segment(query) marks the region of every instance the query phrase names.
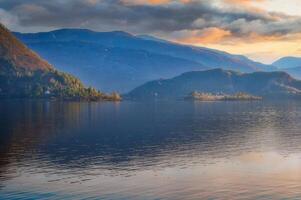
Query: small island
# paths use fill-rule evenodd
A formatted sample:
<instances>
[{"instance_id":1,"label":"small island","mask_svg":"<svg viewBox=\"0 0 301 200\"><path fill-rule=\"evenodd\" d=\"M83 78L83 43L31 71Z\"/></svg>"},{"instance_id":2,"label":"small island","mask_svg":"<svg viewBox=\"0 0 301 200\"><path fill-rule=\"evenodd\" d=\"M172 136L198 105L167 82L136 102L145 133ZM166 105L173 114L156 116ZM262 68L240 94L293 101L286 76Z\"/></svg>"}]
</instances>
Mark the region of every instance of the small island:
<instances>
[{"instance_id":1,"label":"small island","mask_svg":"<svg viewBox=\"0 0 301 200\"><path fill-rule=\"evenodd\" d=\"M245 101L258 100L262 100L262 97L250 95L250 94L240 92L232 95L226 94L214 94L210 93L196 92L197 91L193 92L186 97L184 98L187 100L207 101Z\"/></svg>"}]
</instances>

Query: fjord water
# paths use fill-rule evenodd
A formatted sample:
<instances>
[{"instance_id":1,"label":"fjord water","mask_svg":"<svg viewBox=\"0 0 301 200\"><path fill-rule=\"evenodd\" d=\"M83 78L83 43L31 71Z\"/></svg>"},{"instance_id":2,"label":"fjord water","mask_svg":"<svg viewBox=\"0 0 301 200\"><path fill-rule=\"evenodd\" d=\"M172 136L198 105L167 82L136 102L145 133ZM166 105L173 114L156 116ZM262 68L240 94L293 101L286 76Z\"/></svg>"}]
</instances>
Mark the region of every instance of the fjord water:
<instances>
[{"instance_id":1,"label":"fjord water","mask_svg":"<svg viewBox=\"0 0 301 200\"><path fill-rule=\"evenodd\" d=\"M31 101L13 100L15 101L0 101L0 199L145 199L267 199L301 199L301 102L294 101L222 102L187 102L183 101L167 102L150 102L90 103L43 101Z\"/></svg>"}]
</instances>

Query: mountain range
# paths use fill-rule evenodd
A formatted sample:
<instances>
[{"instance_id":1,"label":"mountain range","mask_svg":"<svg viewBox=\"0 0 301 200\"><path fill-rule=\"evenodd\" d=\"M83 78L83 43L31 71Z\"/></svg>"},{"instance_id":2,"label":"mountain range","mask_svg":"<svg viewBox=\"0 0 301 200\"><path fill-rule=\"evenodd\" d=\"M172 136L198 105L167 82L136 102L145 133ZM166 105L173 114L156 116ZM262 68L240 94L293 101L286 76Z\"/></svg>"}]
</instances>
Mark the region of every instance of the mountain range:
<instances>
[{"instance_id":1,"label":"mountain range","mask_svg":"<svg viewBox=\"0 0 301 200\"><path fill-rule=\"evenodd\" d=\"M233 94L241 92L268 98L269 97L301 97L301 81L295 79L285 72L264 72L242 73L229 70L217 69L210 70L187 72L170 79L162 79L149 82L132 90L127 96L128 98L133 99L145 100L146 99L182 99L193 91L208 93L216 93Z\"/></svg>"},{"instance_id":2,"label":"mountain range","mask_svg":"<svg viewBox=\"0 0 301 200\"><path fill-rule=\"evenodd\" d=\"M85 87L80 80L66 73L74 74L79 77L87 84L109 91L129 92L127 97L135 99L166 98L181 98L189 93L194 91L216 93L220 92L230 94L238 92L245 92L253 95L268 96L299 96L301 83L287 73L298 75L301 71L298 65L298 58L283 58L271 65L265 65L251 60L243 56L230 54L216 50L178 44L146 35L139 35L135 36L127 33L118 31L112 32L96 32L84 29L63 29L49 32L37 33L14 33L15 37L1 24L1 33L0 60L1 72L0 82L1 86L0 91L2 96L41 97L46 95L75 97L88 96L97 96L103 98L110 98L94 89ZM51 65L34 52L38 52L43 58L52 63ZM67 73L59 72L52 65L58 66L58 69ZM25 46L20 40L26 43L33 51ZM277 72L279 70L287 72Z\"/></svg>"},{"instance_id":3,"label":"mountain range","mask_svg":"<svg viewBox=\"0 0 301 200\"><path fill-rule=\"evenodd\" d=\"M277 67L278 70L284 71L288 73L295 78L300 79L301 79L301 58L299 57L283 57L276 61L272 64L273 66Z\"/></svg>"},{"instance_id":4,"label":"mountain range","mask_svg":"<svg viewBox=\"0 0 301 200\"><path fill-rule=\"evenodd\" d=\"M140 35L136 36L128 33L119 31L109 32L96 32L84 29L63 29L55 31L38 33L13 33L23 42L60 70L73 74L81 79L85 83L106 91L114 91L127 92L136 87L148 81L163 78L170 78L182 73L190 71L203 70L215 68L222 68L242 72L271 71L277 69L269 65L265 65L251 60L246 57L238 55L232 55L221 51L205 48L183 45L167 41L150 36L144 35Z\"/></svg>"},{"instance_id":5,"label":"mountain range","mask_svg":"<svg viewBox=\"0 0 301 200\"><path fill-rule=\"evenodd\" d=\"M301 57L283 57L273 63L272 65L278 68L279 69L285 69L292 68L301 67Z\"/></svg>"},{"instance_id":6,"label":"mountain range","mask_svg":"<svg viewBox=\"0 0 301 200\"><path fill-rule=\"evenodd\" d=\"M101 93L93 88L86 88L80 80L69 74L64 73L57 70L51 65L17 39L7 28L0 24L0 98L52 98L57 97L67 99L87 99L91 100L110 99L111 97Z\"/></svg>"}]
</instances>

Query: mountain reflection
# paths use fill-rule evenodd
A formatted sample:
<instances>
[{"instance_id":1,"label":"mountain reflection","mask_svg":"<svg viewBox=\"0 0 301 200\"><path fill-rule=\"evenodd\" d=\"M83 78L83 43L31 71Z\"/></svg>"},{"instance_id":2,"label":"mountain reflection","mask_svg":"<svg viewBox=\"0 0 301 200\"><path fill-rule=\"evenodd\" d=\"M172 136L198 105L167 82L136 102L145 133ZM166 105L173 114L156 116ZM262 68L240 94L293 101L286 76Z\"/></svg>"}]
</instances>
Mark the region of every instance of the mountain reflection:
<instances>
[{"instance_id":1,"label":"mountain reflection","mask_svg":"<svg viewBox=\"0 0 301 200\"><path fill-rule=\"evenodd\" d=\"M248 147L263 149L276 147L284 151L295 151L295 147L290 149L292 143L298 144L301 139L298 134L300 126L297 122L300 118L296 102L277 103L269 104L260 102L252 103L243 102L215 103L199 103L183 102L143 104L126 102L121 105L108 103L81 103L45 102L17 101L9 103L1 104L1 152L11 156L24 156L28 152L34 151L44 157L49 156L50 161L57 162L65 165L74 164L82 157L86 159L96 157L101 158L101 162L114 165L131 160L144 160L147 156L156 157L173 154L181 156L199 154L215 157L223 157L226 151L228 155L242 153L240 152L227 152L235 147L241 151L248 151ZM270 139L270 134L276 134L271 145L265 146L266 138ZM86 167L81 163L79 167ZM288 128L291 132L285 132ZM260 135L256 135L260 130Z\"/></svg>"},{"instance_id":2,"label":"mountain reflection","mask_svg":"<svg viewBox=\"0 0 301 200\"><path fill-rule=\"evenodd\" d=\"M17 101L1 101L0 106L0 133L0 179L3 183L10 180L18 180L18 173L25 174L54 174L64 177L78 176L88 180L100 175L117 177L122 176L135 176L145 170L162 170L170 168L192 168L196 166L203 166L201 170L210 165L212 170L217 169L221 162L231 162L235 160L242 166L246 165L248 170L254 164L271 167L269 164L281 163L282 159L279 155L287 156L300 153L301 136L300 131L301 107L299 102L209 102L150 102L95 103L60 102L54 101ZM236 175L224 165L223 169L234 179ZM47 181L55 181L53 177ZM208 171L206 176L210 176L210 171ZM290 169L291 173L297 169ZM279 175L290 173L287 171ZM295 162L297 158L289 162Z\"/></svg>"}]
</instances>

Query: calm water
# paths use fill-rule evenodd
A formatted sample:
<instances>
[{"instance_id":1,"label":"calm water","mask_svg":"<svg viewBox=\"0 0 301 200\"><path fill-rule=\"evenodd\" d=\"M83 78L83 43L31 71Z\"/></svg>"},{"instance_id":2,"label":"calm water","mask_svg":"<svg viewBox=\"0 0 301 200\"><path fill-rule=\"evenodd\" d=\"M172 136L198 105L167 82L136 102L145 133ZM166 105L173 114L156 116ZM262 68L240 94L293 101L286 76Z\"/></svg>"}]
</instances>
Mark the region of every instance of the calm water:
<instances>
[{"instance_id":1,"label":"calm water","mask_svg":"<svg viewBox=\"0 0 301 200\"><path fill-rule=\"evenodd\" d=\"M140 200L169 199L173 200L210 199L301 199L301 102L213 102L209 103L195 102L161 102L145 103L133 102L111 103L71 103L36 101L16 101L0 101L0 199L105 199L116 200L135 199Z\"/></svg>"}]
</instances>

